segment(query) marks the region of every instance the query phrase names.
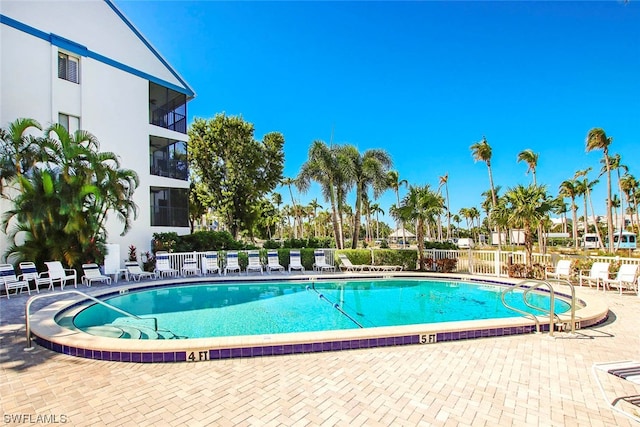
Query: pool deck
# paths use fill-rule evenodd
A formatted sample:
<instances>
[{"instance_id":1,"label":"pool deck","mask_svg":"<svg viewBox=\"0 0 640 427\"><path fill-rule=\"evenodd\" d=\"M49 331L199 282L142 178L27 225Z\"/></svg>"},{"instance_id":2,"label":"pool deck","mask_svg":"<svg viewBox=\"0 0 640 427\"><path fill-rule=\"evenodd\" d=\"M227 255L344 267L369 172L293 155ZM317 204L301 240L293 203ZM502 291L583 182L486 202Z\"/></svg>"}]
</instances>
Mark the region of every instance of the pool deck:
<instances>
[{"instance_id":1,"label":"pool deck","mask_svg":"<svg viewBox=\"0 0 640 427\"><path fill-rule=\"evenodd\" d=\"M638 329L640 298L635 295L578 287L578 296L602 299L612 311L609 320L599 326L580 330L574 335L559 332L554 339L547 334L517 335L408 346L184 363L153 364L98 361L59 354L37 346L33 351L25 352L24 309L27 295L0 299L0 409L3 425L58 421L73 425L275 425L355 425L516 426L624 426L637 424L607 407L591 371L593 363L621 360L640 360L640 333ZM607 375L602 375L609 399L640 394L640 387ZM42 300L34 303L34 310L51 301Z\"/></svg>"}]
</instances>

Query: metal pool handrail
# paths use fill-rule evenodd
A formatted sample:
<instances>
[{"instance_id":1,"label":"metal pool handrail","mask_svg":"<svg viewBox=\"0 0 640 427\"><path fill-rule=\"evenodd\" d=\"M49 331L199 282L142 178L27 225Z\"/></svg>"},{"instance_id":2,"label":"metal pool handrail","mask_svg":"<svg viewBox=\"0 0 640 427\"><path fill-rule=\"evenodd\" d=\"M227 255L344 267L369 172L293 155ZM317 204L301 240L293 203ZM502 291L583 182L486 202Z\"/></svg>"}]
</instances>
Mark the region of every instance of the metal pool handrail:
<instances>
[{"instance_id":1,"label":"metal pool handrail","mask_svg":"<svg viewBox=\"0 0 640 427\"><path fill-rule=\"evenodd\" d=\"M552 285L547 281L528 279L520 282L515 285L504 290L501 294L501 299L504 306L534 320L536 327L536 332L540 332L540 323L536 315L516 308L511 306L506 303L505 296L508 292L511 292L519 288L523 288L525 284L532 283L536 285L524 291L523 296L523 302L530 307L548 313L549 317L549 335L553 336L554 333L555 319L561 319L554 312L555 291ZM544 285L548 288L550 295L550 309L546 310L531 304L527 301L526 297L528 293L539 288L540 285ZM575 329L575 291L573 285L567 281L572 291L572 299L570 304L571 310L571 333L574 333Z\"/></svg>"},{"instance_id":2,"label":"metal pool handrail","mask_svg":"<svg viewBox=\"0 0 640 427\"><path fill-rule=\"evenodd\" d=\"M57 295L74 293L91 300L123 315L134 318L138 320L146 320L153 319L154 331L158 331L158 325L157 318L153 317L143 319L136 315L130 313L105 302L78 290L69 290L54 294L47 294L32 296L27 302L25 309L25 321L27 344L25 351L33 350L33 347L31 341L30 314L30 305L36 300L47 297L57 296Z\"/></svg>"}]
</instances>

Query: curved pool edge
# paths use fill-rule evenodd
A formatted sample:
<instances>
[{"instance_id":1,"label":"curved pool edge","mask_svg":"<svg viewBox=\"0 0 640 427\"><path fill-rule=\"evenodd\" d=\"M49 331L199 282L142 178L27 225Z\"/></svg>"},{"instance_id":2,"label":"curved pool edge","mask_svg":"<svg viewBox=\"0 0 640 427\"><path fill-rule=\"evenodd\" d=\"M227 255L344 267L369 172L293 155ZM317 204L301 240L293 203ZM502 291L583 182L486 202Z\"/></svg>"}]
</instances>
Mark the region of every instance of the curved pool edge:
<instances>
[{"instance_id":1,"label":"curved pool edge","mask_svg":"<svg viewBox=\"0 0 640 427\"><path fill-rule=\"evenodd\" d=\"M95 336L78 330L67 329L57 324L54 319L57 314L83 302L83 298L70 294L69 298L60 299L31 314L31 331L38 344L51 350L68 355L99 360L150 363L192 361L293 354L414 344L432 344L457 340L533 333L537 329L533 320L520 317L357 329L263 335L167 340L131 340ZM184 278L140 283L129 282L121 285L114 285L91 293L94 297L116 294L123 290L133 290L182 283L194 283L216 281L225 283L252 280L290 280L308 281L328 279L337 280L371 278L423 278L468 281L491 284L514 285L522 280L470 275L415 273L381 274L349 274L299 275L247 276L228 278L204 277L188 279ZM576 298L583 306L576 310L576 329L593 326L607 319L609 309L606 304L594 296L580 292L580 288L576 288ZM569 296L569 287L565 285L553 285L557 296ZM548 324L543 323L544 318L540 317L542 331L548 331ZM568 321L570 316L562 314L561 319Z\"/></svg>"}]
</instances>

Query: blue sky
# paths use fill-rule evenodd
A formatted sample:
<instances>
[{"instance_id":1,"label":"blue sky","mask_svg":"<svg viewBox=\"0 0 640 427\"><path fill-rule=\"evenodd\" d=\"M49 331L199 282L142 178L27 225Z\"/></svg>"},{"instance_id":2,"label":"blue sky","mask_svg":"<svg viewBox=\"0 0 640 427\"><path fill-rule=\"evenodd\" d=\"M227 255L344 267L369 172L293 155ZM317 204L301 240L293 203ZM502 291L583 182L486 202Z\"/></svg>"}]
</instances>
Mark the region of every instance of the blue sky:
<instances>
[{"instance_id":1,"label":"blue sky","mask_svg":"<svg viewBox=\"0 0 640 427\"><path fill-rule=\"evenodd\" d=\"M448 173L451 209L455 214L463 207L480 206L482 192L489 189L486 164L474 163L469 146L485 137L493 149L492 166L495 184L507 188L532 181L525 164L516 162L518 152L528 148L539 154L538 183L547 185L554 196L562 180L572 178L576 170L592 167L591 180L599 173L601 152L585 153L585 137L590 128L601 127L614 139L609 151L622 154L622 161L636 178L640 178L640 1L575 2L301 2L119 1L115 3L195 90L198 96L188 104L189 117L211 118L218 112L241 116L255 125L257 140L272 130L285 135L285 176L294 177L306 159L309 146L316 139L338 143L351 143L360 149L381 148L389 152L401 177L414 185L438 186L438 177ZM593 195L598 213L604 214L606 181L604 176ZM395 194L389 190L378 200L385 212L395 201ZM297 200L306 203L315 197L327 208L317 188ZM282 191L285 203L290 203L288 191Z\"/></svg>"}]
</instances>

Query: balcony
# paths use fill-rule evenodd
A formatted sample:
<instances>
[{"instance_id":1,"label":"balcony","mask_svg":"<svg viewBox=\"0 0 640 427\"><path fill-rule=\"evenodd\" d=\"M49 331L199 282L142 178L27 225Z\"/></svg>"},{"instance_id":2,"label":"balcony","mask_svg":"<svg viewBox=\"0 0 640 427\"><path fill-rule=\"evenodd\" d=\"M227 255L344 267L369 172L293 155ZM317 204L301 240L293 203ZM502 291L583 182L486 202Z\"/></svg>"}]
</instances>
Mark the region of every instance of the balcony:
<instances>
[{"instance_id":1,"label":"balcony","mask_svg":"<svg viewBox=\"0 0 640 427\"><path fill-rule=\"evenodd\" d=\"M186 107L187 99L186 95L151 82L149 84L149 123L167 129L186 134L187 130L187 111Z\"/></svg>"},{"instance_id":2,"label":"balcony","mask_svg":"<svg viewBox=\"0 0 640 427\"><path fill-rule=\"evenodd\" d=\"M188 178L187 143L156 136L150 136L149 140L150 170L151 175L166 177L186 181Z\"/></svg>"},{"instance_id":3,"label":"balcony","mask_svg":"<svg viewBox=\"0 0 640 427\"><path fill-rule=\"evenodd\" d=\"M188 206L188 199L189 189L153 187L150 190L150 197L151 201L150 210L150 218L151 226L184 227L189 227Z\"/></svg>"}]
</instances>

